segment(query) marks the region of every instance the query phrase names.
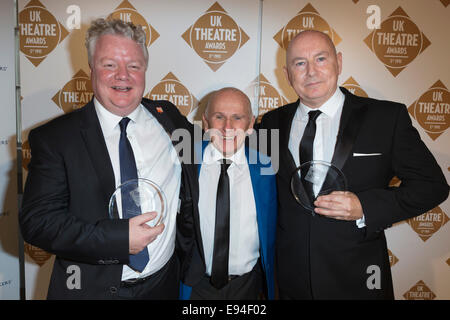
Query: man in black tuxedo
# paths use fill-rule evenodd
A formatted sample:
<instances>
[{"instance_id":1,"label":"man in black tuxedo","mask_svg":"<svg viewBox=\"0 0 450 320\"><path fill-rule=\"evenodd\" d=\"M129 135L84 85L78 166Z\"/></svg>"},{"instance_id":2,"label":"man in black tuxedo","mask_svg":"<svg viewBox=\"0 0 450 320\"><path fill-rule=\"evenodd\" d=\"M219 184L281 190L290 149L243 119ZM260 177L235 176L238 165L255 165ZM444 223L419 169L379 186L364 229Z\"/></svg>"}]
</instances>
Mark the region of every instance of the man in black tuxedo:
<instances>
[{"instance_id":1,"label":"man in black tuxedo","mask_svg":"<svg viewBox=\"0 0 450 320\"><path fill-rule=\"evenodd\" d=\"M187 181L196 181L195 165L182 163L174 147L177 141L171 141L171 135L177 127L192 130L192 125L182 116L174 105L167 101L153 101L142 98L145 87L145 74L148 63L148 54L145 43L145 34L142 28L117 20L107 21L100 19L93 22L87 33L86 42L94 94L93 100L80 109L57 118L31 131L29 135L32 156L20 216L20 226L25 241L56 255L48 293L48 299L178 299L180 263L175 251L177 208L186 207L183 194L192 187ZM162 224L152 227L145 223L155 218L155 213L149 212L133 217L126 216L125 206L129 205L122 196L122 208L117 211L120 218L110 219L108 211L109 200L115 189L124 182L136 178L147 178L159 185L166 196L167 215Z\"/></svg>"},{"instance_id":2,"label":"man in black tuxedo","mask_svg":"<svg viewBox=\"0 0 450 320\"><path fill-rule=\"evenodd\" d=\"M394 299L393 288L384 230L396 222L419 215L436 206L448 197L449 188L441 169L413 126L404 105L392 102L358 97L336 85L342 66L342 54L337 52L331 40L325 33L310 30L302 32L291 41L287 50L285 73L289 82L300 98L294 103L286 105L264 115L259 128L279 130L279 153L280 163L277 178L279 201L276 247L276 267L280 299ZM290 189L291 176L299 165L312 160L323 160L332 163L345 174L349 191L337 191L325 196L319 196L314 203L315 216L295 201ZM402 182L398 188L389 188L389 182L396 175Z\"/></svg>"}]
</instances>

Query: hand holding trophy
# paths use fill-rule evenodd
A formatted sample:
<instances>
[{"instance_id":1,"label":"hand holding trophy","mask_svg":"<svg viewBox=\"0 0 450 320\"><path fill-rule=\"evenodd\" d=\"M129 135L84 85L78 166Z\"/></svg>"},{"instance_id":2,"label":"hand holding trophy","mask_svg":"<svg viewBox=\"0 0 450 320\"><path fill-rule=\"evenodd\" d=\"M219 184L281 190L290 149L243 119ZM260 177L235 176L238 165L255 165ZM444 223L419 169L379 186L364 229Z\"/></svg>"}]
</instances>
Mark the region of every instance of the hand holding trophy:
<instances>
[{"instance_id":1,"label":"hand holding trophy","mask_svg":"<svg viewBox=\"0 0 450 320\"><path fill-rule=\"evenodd\" d=\"M140 178L129 180L120 185L111 196L109 204L109 215L111 219L115 219L119 218L126 219L132 219L145 213L151 212L157 215L152 219L147 221L143 226L155 227L161 225L166 217L167 203L165 195L159 186L155 183L147 179ZM130 228L130 267L141 272L145 267L149 260L148 252L146 247L148 243L154 240L144 242L144 248L135 251L131 241L133 235Z\"/></svg>"},{"instance_id":2,"label":"hand holding trophy","mask_svg":"<svg viewBox=\"0 0 450 320\"><path fill-rule=\"evenodd\" d=\"M310 211L313 216L317 214L314 211L314 202L318 196L329 194L335 191L347 191L347 182L343 173L335 166L329 162L314 160L312 161L306 162L297 168L292 175L291 180L291 191L297 202Z\"/></svg>"},{"instance_id":3,"label":"hand holding trophy","mask_svg":"<svg viewBox=\"0 0 450 320\"><path fill-rule=\"evenodd\" d=\"M119 186L110 198L109 207L109 212L110 218L118 218L118 212L122 212L122 218L130 218L148 212L156 212L157 216L146 224L152 227L159 225L165 218L167 208L165 195L159 186L150 180L142 178L128 180Z\"/></svg>"}]
</instances>

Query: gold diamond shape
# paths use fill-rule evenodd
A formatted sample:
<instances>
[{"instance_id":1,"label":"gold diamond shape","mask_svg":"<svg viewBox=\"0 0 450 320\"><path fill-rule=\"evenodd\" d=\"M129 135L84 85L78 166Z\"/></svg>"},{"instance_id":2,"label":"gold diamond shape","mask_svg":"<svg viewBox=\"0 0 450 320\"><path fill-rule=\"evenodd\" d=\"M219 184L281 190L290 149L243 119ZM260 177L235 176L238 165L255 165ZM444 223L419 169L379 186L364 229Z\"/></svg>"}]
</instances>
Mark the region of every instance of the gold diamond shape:
<instances>
[{"instance_id":1,"label":"gold diamond shape","mask_svg":"<svg viewBox=\"0 0 450 320\"><path fill-rule=\"evenodd\" d=\"M421 215L407 220L407 222L411 227L425 243L428 239L432 236L444 225L449 221L448 217L442 210L439 206L438 206L433 209Z\"/></svg>"},{"instance_id":2,"label":"gold diamond shape","mask_svg":"<svg viewBox=\"0 0 450 320\"><path fill-rule=\"evenodd\" d=\"M353 94L357 95L361 97L368 97L367 93L362 89L360 85L353 77L350 77L341 85L348 90Z\"/></svg>"},{"instance_id":3,"label":"gold diamond shape","mask_svg":"<svg viewBox=\"0 0 450 320\"><path fill-rule=\"evenodd\" d=\"M92 84L88 75L84 71L80 69L72 78L72 79L65 84L62 89L57 92L52 98L52 101L56 104L66 113L68 113L74 110L82 107L88 103L92 98L94 93L93 92Z\"/></svg>"},{"instance_id":4,"label":"gold diamond shape","mask_svg":"<svg viewBox=\"0 0 450 320\"><path fill-rule=\"evenodd\" d=\"M277 34L273 38L282 48L287 49L287 47L292 38L300 32L306 30L315 30L323 32L327 34L332 40L335 46L339 44L342 40L335 30L331 28L327 21L321 17L316 9L309 3L302 9L298 12L296 16L291 19L284 27L279 30Z\"/></svg>"},{"instance_id":5,"label":"gold diamond shape","mask_svg":"<svg viewBox=\"0 0 450 320\"><path fill-rule=\"evenodd\" d=\"M433 300L436 296L428 287L424 282L425 281L419 280L413 287L403 294L403 297L407 300Z\"/></svg>"},{"instance_id":6,"label":"gold diamond shape","mask_svg":"<svg viewBox=\"0 0 450 320\"><path fill-rule=\"evenodd\" d=\"M213 71L216 71L242 47L249 39L248 35L244 31L226 11L222 7L218 2L215 2L205 13L196 20L196 22L192 25L183 33L182 37L187 43L204 61Z\"/></svg>"},{"instance_id":7,"label":"gold diamond shape","mask_svg":"<svg viewBox=\"0 0 450 320\"><path fill-rule=\"evenodd\" d=\"M188 116L198 105L198 101L194 95L187 89L185 85L181 83L177 77L170 71L159 83L155 85L145 97L149 99L156 100L167 100L171 102L176 105L179 110L184 116Z\"/></svg>"},{"instance_id":8,"label":"gold diamond shape","mask_svg":"<svg viewBox=\"0 0 450 320\"><path fill-rule=\"evenodd\" d=\"M410 18L402 8L398 7L390 16L381 23L380 29L375 29L363 40L369 48L385 66L391 74L395 77L421 53L431 44L427 37L420 31L418 27Z\"/></svg>"},{"instance_id":9,"label":"gold diamond shape","mask_svg":"<svg viewBox=\"0 0 450 320\"><path fill-rule=\"evenodd\" d=\"M400 260L388 249L389 260L390 262L390 267L392 267Z\"/></svg>"},{"instance_id":10,"label":"gold diamond shape","mask_svg":"<svg viewBox=\"0 0 450 320\"><path fill-rule=\"evenodd\" d=\"M124 0L108 17L107 19L119 19L125 22L131 22L136 25L141 25L143 29L146 34L146 46L149 47L159 36L159 34L147 21L136 9L128 0Z\"/></svg>"},{"instance_id":11,"label":"gold diamond shape","mask_svg":"<svg viewBox=\"0 0 450 320\"><path fill-rule=\"evenodd\" d=\"M448 106L450 103L450 93L445 85L439 80L438 80L418 99L408 107L408 110L411 115L431 138L435 140L446 131L450 124L450 115L448 112Z\"/></svg>"},{"instance_id":12,"label":"gold diamond shape","mask_svg":"<svg viewBox=\"0 0 450 320\"><path fill-rule=\"evenodd\" d=\"M64 27L54 16L39 0L31 0L18 15L20 38L20 50L32 64L36 67L66 38L69 33Z\"/></svg>"}]
</instances>

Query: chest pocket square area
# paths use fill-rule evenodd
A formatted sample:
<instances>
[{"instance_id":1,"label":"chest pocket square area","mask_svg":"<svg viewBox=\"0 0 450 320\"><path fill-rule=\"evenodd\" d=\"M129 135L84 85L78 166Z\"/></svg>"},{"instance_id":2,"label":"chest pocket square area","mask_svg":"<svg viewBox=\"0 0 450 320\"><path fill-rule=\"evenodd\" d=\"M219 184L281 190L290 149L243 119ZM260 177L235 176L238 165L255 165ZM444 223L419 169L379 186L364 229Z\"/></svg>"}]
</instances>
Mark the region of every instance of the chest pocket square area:
<instances>
[{"instance_id":1,"label":"chest pocket square area","mask_svg":"<svg viewBox=\"0 0 450 320\"><path fill-rule=\"evenodd\" d=\"M381 153L353 153L353 157L367 157L376 156L380 156L383 154Z\"/></svg>"}]
</instances>

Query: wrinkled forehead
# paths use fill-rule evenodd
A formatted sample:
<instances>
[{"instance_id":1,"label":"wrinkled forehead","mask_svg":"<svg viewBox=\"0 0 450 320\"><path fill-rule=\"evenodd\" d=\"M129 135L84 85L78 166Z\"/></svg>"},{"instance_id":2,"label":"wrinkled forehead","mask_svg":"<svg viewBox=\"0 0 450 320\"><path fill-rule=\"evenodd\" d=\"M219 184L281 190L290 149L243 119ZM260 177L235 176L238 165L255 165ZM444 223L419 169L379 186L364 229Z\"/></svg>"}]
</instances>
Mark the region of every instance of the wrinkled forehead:
<instances>
[{"instance_id":1,"label":"wrinkled forehead","mask_svg":"<svg viewBox=\"0 0 450 320\"><path fill-rule=\"evenodd\" d=\"M321 52L325 51L331 54L336 55L336 49L330 37L326 34L322 32L313 30L308 30L300 33L293 38L289 44L286 53L286 58L288 62L292 54L298 55L305 51L314 51Z\"/></svg>"},{"instance_id":2,"label":"wrinkled forehead","mask_svg":"<svg viewBox=\"0 0 450 320\"><path fill-rule=\"evenodd\" d=\"M239 90L233 90L220 90L214 93L209 102L208 107L208 113L240 114L251 115L252 113L250 100L248 98L244 93Z\"/></svg>"}]
</instances>

